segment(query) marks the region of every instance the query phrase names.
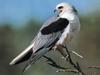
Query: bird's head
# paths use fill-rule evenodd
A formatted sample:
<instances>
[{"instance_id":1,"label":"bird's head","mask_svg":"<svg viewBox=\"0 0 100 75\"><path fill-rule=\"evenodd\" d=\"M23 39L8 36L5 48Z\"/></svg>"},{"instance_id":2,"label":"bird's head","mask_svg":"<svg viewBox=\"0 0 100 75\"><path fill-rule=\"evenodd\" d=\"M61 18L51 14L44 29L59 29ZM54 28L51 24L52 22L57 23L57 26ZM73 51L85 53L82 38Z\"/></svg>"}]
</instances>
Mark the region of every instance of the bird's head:
<instances>
[{"instance_id":1,"label":"bird's head","mask_svg":"<svg viewBox=\"0 0 100 75\"><path fill-rule=\"evenodd\" d=\"M73 12L77 12L77 11L74 7L67 3L63 2L63 3L58 4L55 9L54 11L57 15L61 15L67 12L69 13Z\"/></svg>"}]
</instances>

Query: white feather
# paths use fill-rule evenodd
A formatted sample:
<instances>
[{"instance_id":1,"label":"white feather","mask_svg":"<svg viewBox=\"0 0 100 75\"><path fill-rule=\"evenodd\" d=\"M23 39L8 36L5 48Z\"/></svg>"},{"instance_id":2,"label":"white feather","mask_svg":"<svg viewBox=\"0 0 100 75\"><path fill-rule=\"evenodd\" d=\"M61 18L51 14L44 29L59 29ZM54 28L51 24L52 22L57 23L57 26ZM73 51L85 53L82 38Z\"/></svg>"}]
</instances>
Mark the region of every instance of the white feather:
<instances>
[{"instance_id":1,"label":"white feather","mask_svg":"<svg viewBox=\"0 0 100 75\"><path fill-rule=\"evenodd\" d=\"M10 62L10 65L12 65L16 63L16 62L22 58L30 51L33 46L34 46L35 42L33 43L29 46L22 52L15 58Z\"/></svg>"}]
</instances>

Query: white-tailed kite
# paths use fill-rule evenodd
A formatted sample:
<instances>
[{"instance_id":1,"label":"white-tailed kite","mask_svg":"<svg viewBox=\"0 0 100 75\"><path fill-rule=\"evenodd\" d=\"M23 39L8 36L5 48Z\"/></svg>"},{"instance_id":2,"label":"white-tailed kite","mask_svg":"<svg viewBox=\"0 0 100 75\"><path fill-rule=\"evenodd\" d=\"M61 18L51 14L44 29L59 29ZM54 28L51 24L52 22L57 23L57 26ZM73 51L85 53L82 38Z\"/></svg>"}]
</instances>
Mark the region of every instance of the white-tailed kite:
<instances>
[{"instance_id":1,"label":"white-tailed kite","mask_svg":"<svg viewBox=\"0 0 100 75\"><path fill-rule=\"evenodd\" d=\"M29 46L20 54L14 59L11 61L10 65L13 65L18 64L22 62L27 61L29 62L28 65L29 66L34 63L45 54L51 50L51 49L56 48L58 47L56 46L63 45L66 43L70 43L70 42L75 35L75 33L79 31L80 27L79 18L78 18L76 9L72 6L67 3L61 3L57 5L54 11L56 12L56 16L55 16L50 19L45 23L44 24L39 31L39 32L35 38Z\"/></svg>"}]
</instances>

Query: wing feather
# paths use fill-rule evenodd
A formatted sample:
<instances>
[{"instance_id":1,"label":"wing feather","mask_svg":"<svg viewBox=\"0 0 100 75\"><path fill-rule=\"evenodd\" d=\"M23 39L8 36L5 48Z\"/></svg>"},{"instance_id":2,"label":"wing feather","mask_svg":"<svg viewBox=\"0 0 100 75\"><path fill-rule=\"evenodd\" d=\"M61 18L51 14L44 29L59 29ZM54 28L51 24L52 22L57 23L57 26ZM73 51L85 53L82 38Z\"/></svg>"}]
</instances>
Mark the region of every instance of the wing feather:
<instances>
[{"instance_id":1,"label":"wing feather","mask_svg":"<svg viewBox=\"0 0 100 75\"><path fill-rule=\"evenodd\" d=\"M35 55L33 54L35 54L39 51L41 50L41 53L42 53L43 50L43 53L49 52L48 51L48 49L45 49L44 51L44 48L52 47L57 41L57 39L59 39L61 35L62 30L66 27L64 26L67 26L69 22L68 22L66 18L66 20L64 19L60 19L56 17L52 17L54 18L49 19L41 28L35 39L33 41L30 46L26 48L23 52L18 55L15 59L11 61L10 65L13 65L24 59L24 58L27 54L29 57L28 53L29 55L31 51L33 56ZM44 29L45 33L46 33L48 34L44 34L40 31L42 30ZM39 54L41 55L38 54L36 57L39 57L40 57L40 55L42 56L43 54ZM49 29L45 28L47 27L51 27ZM59 28L60 25L61 25L63 26ZM34 56L34 58L31 59L34 59L35 58ZM51 31L52 30L54 31Z\"/></svg>"}]
</instances>

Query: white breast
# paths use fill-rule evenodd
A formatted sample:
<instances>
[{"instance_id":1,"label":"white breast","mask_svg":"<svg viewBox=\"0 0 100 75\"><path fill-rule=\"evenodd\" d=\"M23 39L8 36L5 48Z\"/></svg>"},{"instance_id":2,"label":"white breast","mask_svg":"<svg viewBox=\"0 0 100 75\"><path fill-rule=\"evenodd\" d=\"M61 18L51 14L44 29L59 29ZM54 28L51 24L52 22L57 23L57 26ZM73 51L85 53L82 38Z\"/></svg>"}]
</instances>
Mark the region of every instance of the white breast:
<instances>
[{"instance_id":1,"label":"white breast","mask_svg":"<svg viewBox=\"0 0 100 75\"><path fill-rule=\"evenodd\" d=\"M65 13L59 16L62 18L67 18L65 19L69 20L69 24L68 25L64 30L64 31L61 36L57 43L58 44L63 44L66 38L68 38L70 41L70 37L72 39L77 30L78 31L80 27L79 21L75 14L71 13ZM71 30L75 29L74 30L74 31Z\"/></svg>"}]
</instances>

